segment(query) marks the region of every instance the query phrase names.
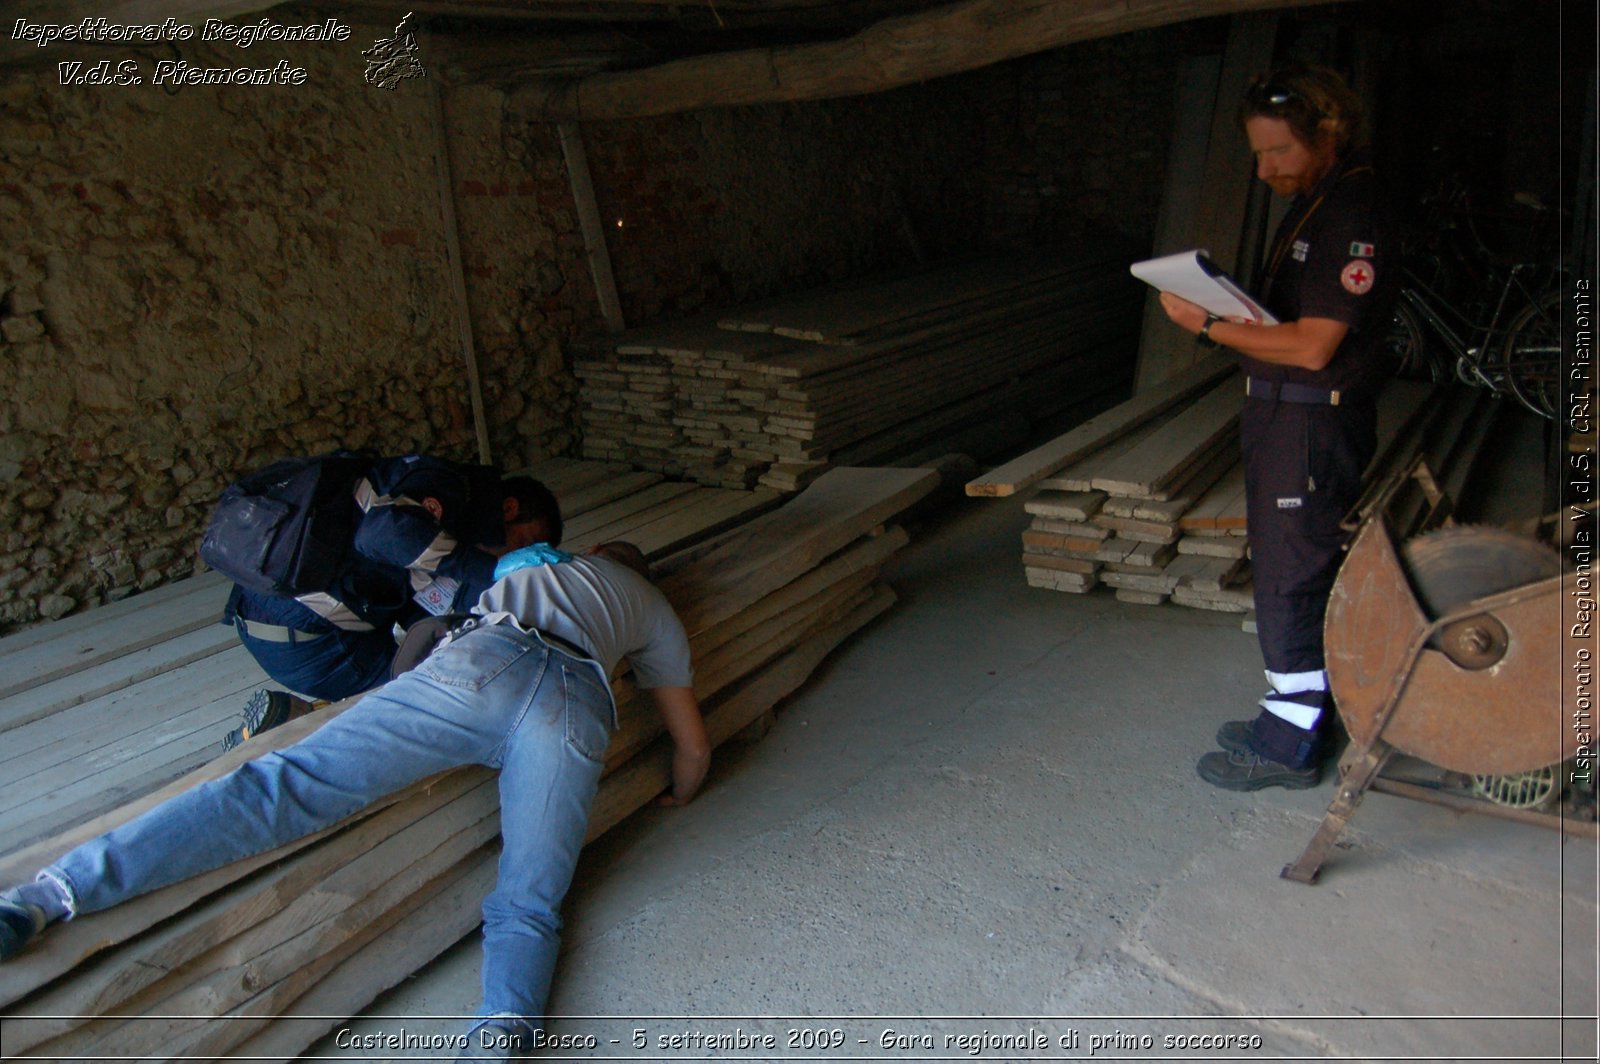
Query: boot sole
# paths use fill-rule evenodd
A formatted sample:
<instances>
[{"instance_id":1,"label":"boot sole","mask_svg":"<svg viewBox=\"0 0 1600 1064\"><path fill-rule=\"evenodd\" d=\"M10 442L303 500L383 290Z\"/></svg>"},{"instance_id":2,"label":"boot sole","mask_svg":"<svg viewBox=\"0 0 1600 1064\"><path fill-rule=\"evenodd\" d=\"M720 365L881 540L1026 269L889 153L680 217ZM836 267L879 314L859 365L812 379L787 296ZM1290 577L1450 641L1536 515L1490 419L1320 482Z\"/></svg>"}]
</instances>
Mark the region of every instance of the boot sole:
<instances>
[{"instance_id":1,"label":"boot sole","mask_svg":"<svg viewBox=\"0 0 1600 1064\"><path fill-rule=\"evenodd\" d=\"M1245 780L1239 780L1228 778L1213 778L1199 772L1200 777L1206 782L1221 789L1239 792L1252 792L1273 787L1279 787L1290 790L1313 789L1321 783L1320 779L1302 779L1278 777L1269 778L1265 777Z\"/></svg>"},{"instance_id":2,"label":"boot sole","mask_svg":"<svg viewBox=\"0 0 1600 1064\"><path fill-rule=\"evenodd\" d=\"M248 701L243 712L244 724L230 732L223 741L223 752L230 751L248 739L285 723L293 718L298 700L284 692L282 699L273 699L272 692L262 689L254 693Z\"/></svg>"},{"instance_id":3,"label":"boot sole","mask_svg":"<svg viewBox=\"0 0 1600 1064\"><path fill-rule=\"evenodd\" d=\"M1282 773L1253 776L1243 776L1219 772L1207 772L1208 758L1220 757L1226 762L1227 755L1208 755L1201 758L1196 766L1197 774L1207 783L1222 789L1240 792L1250 792L1272 787L1281 787L1292 790L1311 789L1321 784L1322 775L1320 771L1312 775L1294 775Z\"/></svg>"}]
</instances>

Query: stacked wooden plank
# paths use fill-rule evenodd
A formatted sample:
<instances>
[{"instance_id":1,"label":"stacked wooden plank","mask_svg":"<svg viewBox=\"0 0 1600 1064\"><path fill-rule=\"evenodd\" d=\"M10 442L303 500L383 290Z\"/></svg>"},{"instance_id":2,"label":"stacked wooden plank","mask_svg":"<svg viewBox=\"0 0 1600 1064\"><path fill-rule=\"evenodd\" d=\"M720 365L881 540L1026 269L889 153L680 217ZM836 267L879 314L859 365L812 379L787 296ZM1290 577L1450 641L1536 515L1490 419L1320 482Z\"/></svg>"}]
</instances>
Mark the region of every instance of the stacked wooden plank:
<instances>
[{"instance_id":1,"label":"stacked wooden plank","mask_svg":"<svg viewBox=\"0 0 1600 1064\"><path fill-rule=\"evenodd\" d=\"M1166 602L1179 586L1223 590L1239 580L1244 557L1224 560L1178 550L1185 537L1180 522L1237 462L1237 423L1241 399L1232 379L1210 389L1159 424L1149 424L1114 441L1043 482L1024 506L1035 518L1023 535L1025 573L1030 585L1081 593L1103 583L1116 589L1119 599L1142 604Z\"/></svg>"},{"instance_id":2,"label":"stacked wooden plank","mask_svg":"<svg viewBox=\"0 0 1600 1064\"><path fill-rule=\"evenodd\" d=\"M1038 486L1024 504L1033 521L1022 534L1024 575L1031 586L1081 593L1102 585L1114 588L1119 600L1148 605L1167 603L1246 614L1252 607L1243 476L1235 433L1243 400L1238 380L1223 357L1205 362L967 485L968 494L996 496ZM1380 480L1398 459L1385 462L1383 454L1413 455L1418 447L1405 441L1425 436L1418 424L1464 425L1478 420L1471 395L1461 392L1449 403L1412 382L1392 382L1379 402L1379 439L1385 443L1367 478ZM1465 450L1448 442L1432 448L1442 462L1453 445L1453 469ZM1442 433L1453 442L1458 433Z\"/></svg>"},{"instance_id":3,"label":"stacked wooden plank","mask_svg":"<svg viewBox=\"0 0 1600 1064\"><path fill-rule=\"evenodd\" d=\"M321 834L62 925L0 970L7 1052L38 1059L77 1060L105 1057L291 1057L476 926L478 904L493 882L498 824L494 778L486 769L463 768L423 781ZM833 647L893 603L893 593L876 577L880 566L907 540L892 518L932 489L937 475L921 470L839 468L831 471L784 505L660 561L661 583L691 632L699 693L714 744L757 722L801 682ZM591 839L666 788L670 777L670 744L626 677L617 684L620 720L590 824ZM158 792L3 859L0 881L15 882L69 847L135 815L162 797L223 774L243 760L294 742L346 708L340 703L271 730Z\"/></svg>"},{"instance_id":4,"label":"stacked wooden plank","mask_svg":"<svg viewBox=\"0 0 1600 1064\"><path fill-rule=\"evenodd\" d=\"M1199 495L1192 508L1183 513L1178 522L1182 533L1177 545L1179 558L1169 568L1168 573L1178 578L1172 592L1172 601L1176 604L1243 614L1253 609L1253 590L1249 582L1247 529L1243 465L1234 460L1212 486Z\"/></svg>"},{"instance_id":5,"label":"stacked wooden plank","mask_svg":"<svg viewBox=\"0 0 1600 1064\"><path fill-rule=\"evenodd\" d=\"M882 464L946 436L1006 422L1025 432L1028 424L1091 398L1124 391L1131 376L1140 293L1121 260L1097 257L1070 262L1037 259L969 264L767 304L729 317L634 331L575 355L575 371L582 383L581 416L586 457L626 462L705 483L741 487L760 481L781 490L795 490L830 465Z\"/></svg>"},{"instance_id":6,"label":"stacked wooden plank","mask_svg":"<svg viewBox=\"0 0 1600 1064\"><path fill-rule=\"evenodd\" d=\"M0 852L90 817L163 784L211 758L247 693L266 679L229 628L218 624L231 584L215 573L208 573L0 639L0 670L4 675L0 709Z\"/></svg>"},{"instance_id":7,"label":"stacked wooden plank","mask_svg":"<svg viewBox=\"0 0 1600 1064\"><path fill-rule=\"evenodd\" d=\"M270 682L228 627L218 623L231 585L216 573L208 573L0 640L0 849L0 853L46 837L157 788L213 758L249 692ZM776 505L782 496L771 490L733 491L665 481L659 473L639 473L623 465L550 458L525 472L543 479L557 494L567 519L566 544L576 550L610 539L629 539L655 559L704 539Z\"/></svg>"}]
</instances>

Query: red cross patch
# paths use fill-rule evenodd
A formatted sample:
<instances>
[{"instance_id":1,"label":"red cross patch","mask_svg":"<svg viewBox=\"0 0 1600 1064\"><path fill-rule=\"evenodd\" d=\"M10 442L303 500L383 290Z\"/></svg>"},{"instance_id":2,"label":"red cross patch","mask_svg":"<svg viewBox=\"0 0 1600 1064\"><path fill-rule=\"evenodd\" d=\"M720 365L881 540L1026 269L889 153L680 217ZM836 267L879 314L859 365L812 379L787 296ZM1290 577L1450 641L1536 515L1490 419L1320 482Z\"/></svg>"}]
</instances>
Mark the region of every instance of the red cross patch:
<instances>
[{"instance_id":1,"label":"red cross patch","mask_svg":"<svg viewBox=\"0 0 1600 1064\"><path fill-rule=\"evenodd\" d=\"M1353 294L1362 295L1371 290L1375 279L1372 263L1365 260L1358 259L1350 262L1341 270L1340 279L1344 288Z\"/></svg>"}]
</instances>

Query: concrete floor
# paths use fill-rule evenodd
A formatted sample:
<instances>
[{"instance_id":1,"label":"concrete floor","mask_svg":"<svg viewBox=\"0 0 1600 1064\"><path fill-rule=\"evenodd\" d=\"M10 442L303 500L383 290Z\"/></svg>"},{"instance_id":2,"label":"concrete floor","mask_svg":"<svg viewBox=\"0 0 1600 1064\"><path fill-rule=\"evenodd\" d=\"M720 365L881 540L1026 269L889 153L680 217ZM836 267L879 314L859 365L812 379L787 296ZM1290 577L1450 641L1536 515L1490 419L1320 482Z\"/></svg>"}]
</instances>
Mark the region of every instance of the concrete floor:
<instances>
[{"instance_id":1,"label":"concrete floor","mask_svg":"<svg viewBox=\"0 0 1600 1064\"><path fill-rule=\"evenodd\" d=\"M568 903L565 948L549 1011L552 1034L596 1038L599 1047L577 1054L615 1059L1087 1059L1596 1060L1596 844L1549 831L1377 794L1367 797L1316 888L1285 882L1277 874L1307 843L1333 793L1331 782L1311 791L1232 794L1205 785L1192 769L1220 721L1249 714L1263 687L1257 648L1234 615L1120 604L1104 591L1083 597L1025 587L1020 569L1021 500L964 501L918 528L891 578L903 601L835 654L760 742L722 750L705 793L686 809L648 809L589 848ZM476 935L388 995L343 1034L455 1032L477 1003ZM775 1037L777 1049L705 1049L706 1039L736 1046L738 1035ZM1021 1051L1014 1040L966 1050L982 1034L1047 1040ZM1194 1037L1233 1038L1232 1048L1182 1048ZM821 1041L788 1048L789 1030L823 1031ZM313 1054L353 1057L330 1037Z\"/></svg>"}]
</instances>

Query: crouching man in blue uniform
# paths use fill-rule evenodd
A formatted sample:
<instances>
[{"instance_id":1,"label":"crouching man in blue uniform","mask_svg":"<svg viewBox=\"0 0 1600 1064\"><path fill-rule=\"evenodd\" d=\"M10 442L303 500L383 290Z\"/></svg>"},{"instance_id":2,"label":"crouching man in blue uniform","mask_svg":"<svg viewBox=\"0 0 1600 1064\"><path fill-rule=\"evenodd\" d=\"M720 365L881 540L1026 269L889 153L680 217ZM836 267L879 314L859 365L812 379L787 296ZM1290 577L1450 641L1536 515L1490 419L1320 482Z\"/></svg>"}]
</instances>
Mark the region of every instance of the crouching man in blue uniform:
<instances>
[{"instance_id":1,"label":"crouching man in blue uniform","mask_svg":"<svg viewBox=\"0 0 1600 1064\"><path fill-rule=\"evenodd\" d=\"M485 901L481 1008L464 1056L518 1055L541 1025L558 953L559 907L573 876L616 712L607 678L625 656L640 688L649 690L676 747L667 805L687 803L698 790L710 762L709 742L693 690L688 639L666 598L648 581L643 556L626 544L612 544L585 558L553 554L551 563L516 569L494 584L476 607L477 616L424 660L303 740L180 795L59 858L31 883L0 893L0 959L11 957L54 920L97 911L320 830L429 775L467 763L499 770L502 849L495 888Z\"/></svg>"},{"instance_id":2,"label":"crouching man in blue uniform","mask_svg":"<svg viewBox=\"0 0 1600 1064\"><path fill-rule=\"evenodd\" d=\"M395 649L394 627L404 628L426 614L467 610L492 583L499 555L538 542L560 544L563 520L555 497L543 483L526 476L502 478L493 467L467 465L429 456L412 455L376 460L353 491L363 514L336 582L326 590L297 596L268 594L236 586L225 609L224 622L235 626L244 647L268 675L288 691L255 691L243 710L243 724L224 737L224 750L309 711L313 706L290 691L324 703L367 692L387 680Z\"/></svg>"},{"instance_id":3,"label":"crouching man in blue uniform","mask_svg":"<svg viewBox=\"0 0 1600 1064\"><path fill-rule=\"evenodd\" d=\"M1386 374L1381 338L1392 307L1391 239L1370 161L1352 145L1361 125L1361 103L1335 72L1316 67L1286 67L1256 80L1241 105L1240 120L1256 159L1256 176L1292 203L1268 254L1262 301L1281 324L1255 325L1222 320L1167 292L1160 299L1168 318L1206 343L1238 351L1247 381L1241 428L1257 628L1270 688L1254 721L1226 722L1216 736L1222 750L1201 757L1199 775L1219 787L1246 791L1274 785L1301 789L1319 783L1332 716L1322 640L1323 619L1345 541L1339 522L1359 497L1363 473L1375 450L1375 395Z\"/></svg>"}]
</instances>

